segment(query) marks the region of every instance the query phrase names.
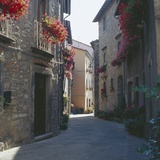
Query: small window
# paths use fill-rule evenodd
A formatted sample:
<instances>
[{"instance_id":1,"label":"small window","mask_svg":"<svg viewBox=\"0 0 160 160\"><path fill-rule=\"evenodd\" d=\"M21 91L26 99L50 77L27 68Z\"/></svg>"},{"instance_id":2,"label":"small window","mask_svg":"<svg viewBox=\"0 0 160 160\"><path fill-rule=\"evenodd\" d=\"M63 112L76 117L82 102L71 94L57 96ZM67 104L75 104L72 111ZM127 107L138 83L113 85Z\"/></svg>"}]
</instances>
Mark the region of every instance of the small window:
<instances>
[{"instance_id":1,"label":"small window","mask_svg":"<svg viewBox=\"0 0 160 160\"><path fill-rule=\"evenodd\" d=\"M49 5L48 1L46 0L38 0L38 4L37 8L38 6L37 13L37 19L40 23L42 19L42 17L45 13L49 14L47 12L49 11L47 10Z\"/></svg>"},{"instance_id":2,"label":"small window","mask_svg":"<svg viewBox=\"0 0 160 160\"><path fill-rule=\"evenodd\" d=\"M104 65L106 62L106 53L104 53L103 57L104 55Z\"/></svg>"},{"instance_id":3,"label":"small window","mask_svg":"<svg viewBox=\"0 0 160 160\"><path fill-rule=\"evenodd\" d=\"M111 78L110 91L114 91L114 89L113 78Z\"/></svg>"},{"instance_id":4,"label":"small window","mask_svg":"<svg viewBox=\"0 0 160 160\"><path fill-rule=\"evenodd\" d=\"M139 103L139 92L136 91L135 94L134 102L137 106ZM135 79L135 86L138 87L139 87L139 78L137 76Z\"/></svg>"},{"instance_id":5,"label":"small window","mask_svg":"<svg viewBox=\"0 0 160 160\"><path fill-rule=\"evenodd\" d=\"M118 52L120 48L120 43L122 42L118 42Z\"/></svg>"},{"instance_id":6,"label":"small window","mask_svg":"<svg viewBox=\"0 0 160 160\"><path fill-rule=\"evenodd\" d=\"M129 83L128 81L128 106L132 106L133 102L132 95L132 86L133 88L132 84L134 84L130 81Z\"/></svg>"},{"instance_id":7,"label":"small window","mask_svg":"<svg viewBox=\"0 0 160 160\"><path fill-rule=\"evenodd\" d=\"M103 17L103 32L106 28L106 19L107 18Z\"/></svg>"}]
</instances>

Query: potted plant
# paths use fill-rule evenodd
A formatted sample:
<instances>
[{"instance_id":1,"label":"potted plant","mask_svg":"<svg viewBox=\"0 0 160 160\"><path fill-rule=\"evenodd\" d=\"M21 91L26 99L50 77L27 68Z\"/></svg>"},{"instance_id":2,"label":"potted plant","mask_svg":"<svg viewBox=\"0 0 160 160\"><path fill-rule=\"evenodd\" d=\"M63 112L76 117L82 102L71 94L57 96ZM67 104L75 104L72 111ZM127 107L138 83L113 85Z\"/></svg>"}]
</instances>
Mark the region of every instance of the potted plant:
<instances>
[{"instance_id":1,"label":"potted plant","mask_svg":"<svg viewBox=\"0 0 160 160\"><path fill-rule=\"evenodd\" d=\"M75 53L73 48L69 48L65 47L67 48L62 49L63 57L64 64L64 68L66 76L68 79L72 79L72 75L71 71L73 67L74 59L74 57Z\"/></svg>"},{"instance_id":2,"label":"potted plant","mask_svg":"<svg viewBox=\"0 0 160 160\"><path fill-rule=\"evenodd\" d=\"M60 43L60 44L67 38L68 34L68 33L66 29L59 20L54 17L50 17L45 14L42 19L42 27L43 27L42 31L45 38L48 43L53 44Z\"/></svg>"},{"instance_id":3,"label":"potted plant","mask_svg":"<svg viewBox=\"0 0 160 160\"><path fill-rule=\"evenodd\" d=\"M103 65L102 66L98 68L98 73L104 73L106 70L106 65L105 64Z\"/></svg>"},{"instance_id":4,"label":"potted plant","mask_svg":"<svg viewBox=\"0 0 160 160\"><path fill-rule=\"evenodd\" d=\"M13 18L14 20L18 20L19 18L20 17L26 15L29 5L29 0L1 0L0 3L0 19L4 20L2 19L5 17L9 18L7 19Z\"/></svg>"},{"instance_id":5,"label":"potted plant","mask_svg":"<svg viewBox=\"0 0 160 160\"><path fill-rule=\"evenodd\" d=\"M101 91L101 95L102 99L104 98L108 98L107 97L106 89L102 88Z\"/></svg>"},{"instance_id":6,"label":"potted plant","mask_svg":"<svg viewBox=\"0 0 160 160\"><path fill-rule=\"evenodd\" d=\"M137 47L142 36L143 30L143 23L145 19L146 3L146 1L144 0L128 0L127 2L121 3L120 4L118 10L120 15L119 18L119 23L120 29L122 32L122 38L118 52L116 58L111 62L112 66L119 65L122 63L123 59L125 59L128 55L130 53Z\"/></svg>"}]
</instances>

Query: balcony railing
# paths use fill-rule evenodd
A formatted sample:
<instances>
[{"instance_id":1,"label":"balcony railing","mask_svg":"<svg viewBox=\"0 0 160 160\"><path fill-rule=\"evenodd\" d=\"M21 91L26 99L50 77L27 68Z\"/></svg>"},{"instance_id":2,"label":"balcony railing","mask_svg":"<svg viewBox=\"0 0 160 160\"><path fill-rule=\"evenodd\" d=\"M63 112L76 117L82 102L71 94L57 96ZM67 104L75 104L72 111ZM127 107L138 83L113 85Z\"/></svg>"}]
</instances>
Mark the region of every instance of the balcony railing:
<instances>
[{"instance_id":1,"label":"balcony railing","mask_svg":"<svg viewBox=\"0 0 160 160\"><path fill-rule=\"evenodd\" d=\"M12 38L12 21L11 20L7 20L5 17L4 20L0 21L0 34L6 37L11 38Z\"/></svg>"},{"instance_id":2,"label":"balcony railing","mask_svg":"<svg viewBox=\"0 0 160 160\"><path fill-rule=\"evenodd\" d=\"M44 36L42 32L42 23L35 21L34 24L34 37L35 47L46 52L51 53L51 44L47 43Z\"/></svg>"}]
</instances>

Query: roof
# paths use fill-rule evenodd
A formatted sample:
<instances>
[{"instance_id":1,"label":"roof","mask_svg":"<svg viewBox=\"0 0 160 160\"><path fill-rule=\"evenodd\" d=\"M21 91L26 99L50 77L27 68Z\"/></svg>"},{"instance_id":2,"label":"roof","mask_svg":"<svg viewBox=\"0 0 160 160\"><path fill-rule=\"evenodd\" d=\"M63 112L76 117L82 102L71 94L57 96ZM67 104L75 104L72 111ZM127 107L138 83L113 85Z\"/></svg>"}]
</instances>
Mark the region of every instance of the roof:
<instances>
[{"instance_id":1,"label":"roof","mask_svg":"<svg viewBox=\"0 0 160 160\"><path fill-rule=\"evenodd\" d=\"M113 0L106 0L103 5L94 19L93 22L98 22L103 15L104 13L108 8Z\"/></svg>"},{"instance_id":2,"label":"roof","mask_svg":"<svg viewBox=\"0 0 160 160\"><path fill-rule=\"evenodd\" d=\"M72 46L79 49L86 50L91 56L93 59L93 48L90 46L81 42L74 40L73 39L73 43Z\"/></svg>"}]
</instances>

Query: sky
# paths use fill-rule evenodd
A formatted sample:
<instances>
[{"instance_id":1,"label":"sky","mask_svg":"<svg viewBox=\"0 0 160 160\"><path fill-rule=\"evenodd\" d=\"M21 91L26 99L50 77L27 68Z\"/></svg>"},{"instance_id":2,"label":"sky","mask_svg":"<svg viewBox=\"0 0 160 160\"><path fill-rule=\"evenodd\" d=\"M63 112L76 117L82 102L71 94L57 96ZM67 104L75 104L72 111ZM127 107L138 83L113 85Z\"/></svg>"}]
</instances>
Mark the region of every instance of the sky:
<instances>
[{"instance_id":1,"label":"sky","mask_svg":"<svg viewBox=\"0 0 160 160\"><path fill-rule=\"evenodd\" d=\"M72 37L73 39L89 45L90 45L90 42L95 40L98 39L98 22L92 22L95 17L105 1L106 0L71 0L71 15L66 19L69 20L70 20L71 25Z\"/></svg>"}]
</instances>

